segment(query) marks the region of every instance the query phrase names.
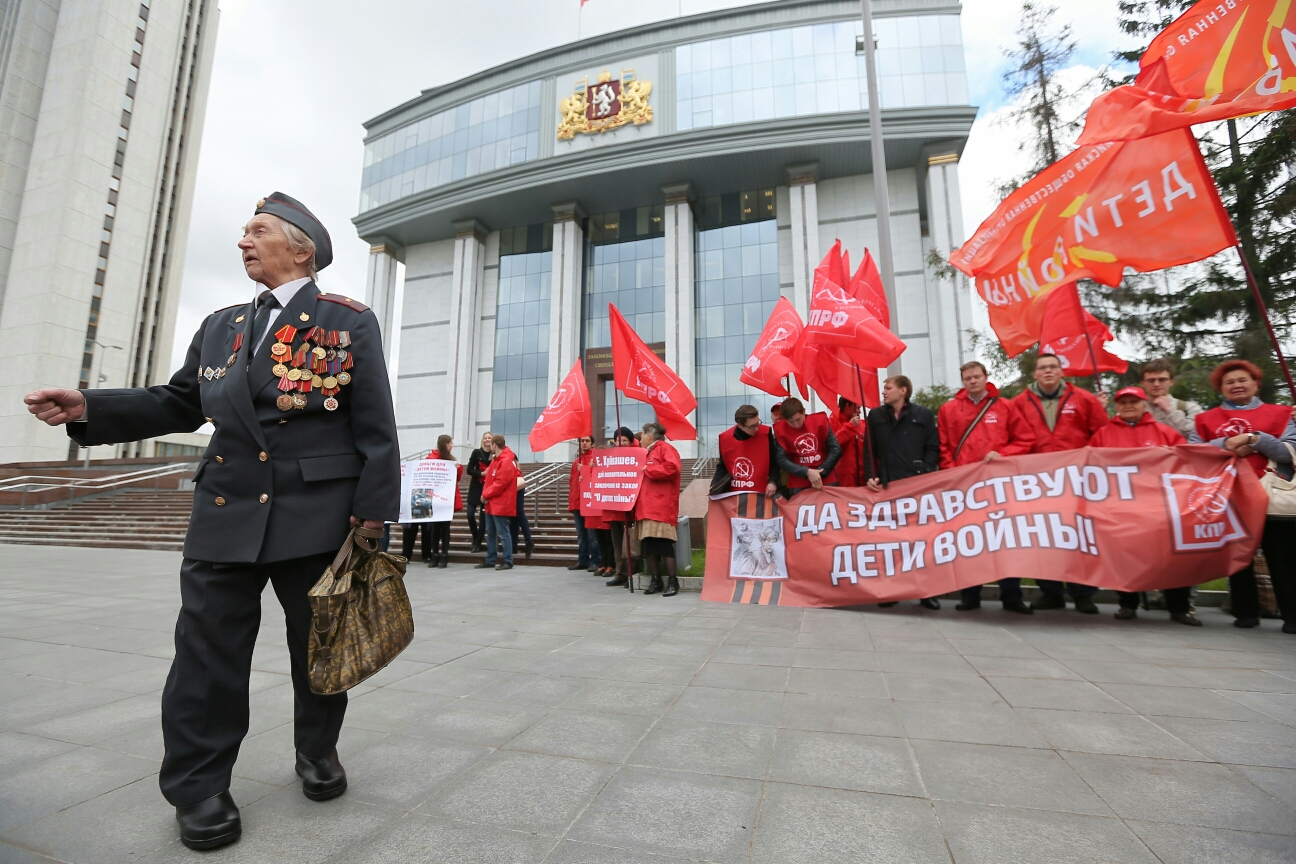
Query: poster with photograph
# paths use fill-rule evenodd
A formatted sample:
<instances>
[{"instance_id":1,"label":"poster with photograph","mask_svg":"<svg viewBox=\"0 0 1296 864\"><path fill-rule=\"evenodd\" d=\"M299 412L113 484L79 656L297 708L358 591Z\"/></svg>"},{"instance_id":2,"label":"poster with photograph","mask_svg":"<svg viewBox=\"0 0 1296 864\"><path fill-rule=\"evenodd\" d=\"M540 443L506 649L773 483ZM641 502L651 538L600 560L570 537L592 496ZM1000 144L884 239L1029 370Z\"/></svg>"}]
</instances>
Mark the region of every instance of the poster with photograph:
<instances>
[{"instance_id":1,"label":"poster with photograph","mask_svg":"<svg viewBox=\"0 0 1296 864\"><path fill-rule=\"evenodd\" d=\"M401 462L401 507L399 522L404 524L424 522L449 522L453 518L455 486L457 482L457 463L450 460L430 459Z\"/></svg>"}]
</instances>

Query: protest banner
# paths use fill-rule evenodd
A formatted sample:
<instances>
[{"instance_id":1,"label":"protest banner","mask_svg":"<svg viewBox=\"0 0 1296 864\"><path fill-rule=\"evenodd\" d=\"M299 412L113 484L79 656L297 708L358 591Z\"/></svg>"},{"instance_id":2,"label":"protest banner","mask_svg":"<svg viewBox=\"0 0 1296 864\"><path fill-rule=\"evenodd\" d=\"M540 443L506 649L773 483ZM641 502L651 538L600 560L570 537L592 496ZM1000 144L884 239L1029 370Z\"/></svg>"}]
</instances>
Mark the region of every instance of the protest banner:
<instances>
[{"instance_id":1,"label":"protest banner","mask_svg":"<svg viewBox=\"0 0 1296 864\"><path fill-rule=\"evenodd\" d=\"M1125 591L1142 591L1194 585L1236 572L1251 562L1264 524L1267 498L1252 469L1219 448L1202 445L1143 449L1086 449L1011 457L897 481L878 493L864 488L806 490L788 501L747 492L721 496L710 501L703 600L791 606L848 606L935 596L1009 577L1043 577Z\"/></svg>"},{"instance_id":2,"label":"protest banner","mask_svg":"<svg viewBox=\"0 0 1296 864\"><path fill-rule=\"evenodd\" d=\"M645 449L638 447L617 447L593 451L591 464L585 467L581 481L581 514L586 516L603 512L628 512L633 510L642 483L647 454Z\"/></svg>"},{"instance_id":3,"label":"protest banner","mask_svg":"<svg viewBox=\"0 0 1296 864\"><path fill-rule=\"evenodd\" d=\"M448 522L452 520L454 511L454 497L457 480L458 463L451 460L430 459L401 462L401 494L399 522L404 524L426 522Z\"/></svg>"}]
</instances>

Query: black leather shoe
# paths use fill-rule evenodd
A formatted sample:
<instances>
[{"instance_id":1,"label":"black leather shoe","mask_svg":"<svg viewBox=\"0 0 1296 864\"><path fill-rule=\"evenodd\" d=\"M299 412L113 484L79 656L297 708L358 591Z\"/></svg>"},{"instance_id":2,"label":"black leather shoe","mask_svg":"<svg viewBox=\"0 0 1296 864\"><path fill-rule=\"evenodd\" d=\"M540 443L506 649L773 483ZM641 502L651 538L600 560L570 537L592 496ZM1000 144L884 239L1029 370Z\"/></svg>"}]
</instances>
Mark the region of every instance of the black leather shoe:
<instances>
[{"instance_id":1,"label":"black leather shoe","mask_svg":"<svg viewBox=\"0 0 1296 864\"><path fill-rule=\"evenodd\" d=\"M1199 627L1203 626L1201 621L1191 611L1184 613L1173 613L1170 617L1172 621L1189 626ZM1292 632L1296 632L1295 628Z\"/></svg>"},{"instance_id":2,"label":"black leather shoe","mask_svg":"<svg viewBox=\"0 0 1296 864\"><path fill-rule=\"evenodd\" d=\"M314 801L324 801L341 795L347 789L347 780L345 771L338 758L336 748L332 753L320 760L313 760L298 752L296 758L296 772L302 779L302 788L305 796Z\"/></svg>"},{"instance_id":3,"label":"black leather shoe","mask_svg":"<svg viewBox=\"0 0 1296 864\"><path fill-rule=\"evenodd\" d=\"M1286 621L1282 627L1282 633L1290 635L1296 634L1296 621Z\"/></svg>"},{"instance_id":4,"label":"black leather shoe","mask_svg":"<svg viewBox=\"0 0 1296 864\"><path fill-rule=\"evenodd\" d=\"M629 580L628 576L624 574L620 574L611 580L604 583L608 587L623 587L627 585Z\"/></svg>"},{"instance_id":5,"label":"black leather shoe","mask_svg":"<svg viewBox=\"0 0 1296 864\"><path fill-rule=\"evenodd\" d=\"M980 600L973 600L969 601L962 601L955 606L956 611L967 611L978 610L981 608L981 604Z\"/></svg>"},{"instance_id":6,"label":"black leather shoe","mask_svg":"<svg viewBox=\"0 0 1296 864\"><path fill-rule=\"evenodd\" d=\"M1066 605L1065 598L1059 595L1043 594L1029 605L1031 609L1044 611L1064 609Z\"/></svg>"},{"instance_id":7,"label":"black leather shoe","mask_svg":"<svg viewBox=\"0 0 1296 864\"><path fill-rule=\"evenodd\" d=\"M441 555L440 559L439 568L442 569L447 569L449 562L449 554L447 553Z\"/></svg>"},{"instance_id":8,"label":"black leather shoe","mask_svg":"<svg viewBox=\"0 0 1296 864\"><path fill-rule=\"evenodd\" d=\"M642 592L645 596L660 593L664 590L660 576L652 576L649 585L644 588Z\"/></svg>"},{"instance_id":9,"label":"black leather shoe","mask_svg":"<svg viewBox=\"0 0 1296 864\"><path fill-rule=\"evenodd\" d=\"M1136 608L1127 607L1121 606L1114 615L1115 620L1132 620L1136 618L1137 614Z\"/></svg>"},{"instance_id":10,"label":"black leather shoe","mask_svg":"<svg viewBox=\"0 0 1296 864\"><path fill-rule=\"evenodd\" d=\"M531 559L535 546L534 542L527 542L524 550L526 559L529 560Z\"/></svg>"},{"instance_id":11,"label":"black leather shoe","mask_svg":"<svg viewBox=\"0 0 1296 864\"><path fill-rule=\"evenodd\" d=\"M898 605L898 601L890 601L888 602L878 603L877 605L881 608L890 608Z\"/></svg>"},{"instance_id":12,"label":"black leather shoe","mask_svg":"<svg viewBox=\"0 0 1296 864\"><path fill-rule=\"evenodd\" d=\"M577 563L573 565L568 566L566 569L570 571L588 571L588 566Z\"/></svg>"},{"instance_id":13,"label":"black leather shoe","mask_svg":"<svg viewBox=\"0 0 1296 864\"><path fill-rule=\"evenodd\" d=\"M677 576L669 576L667 580L667 585L662 597L673 597L679 593L679 584Z\"/></svg>"},{"instance_id":14,"label":"black leather shoe","mask_svg":"<svg viewBox=\"0 0 1296 864\"><path fill-rule=\"evenodd\" d=\"M1085 614L1097 614L1099 609L1090 597L1081 597L1074 600L1076 611Z\"/></svg>"},{"instance_id":15,"label":"black leather shoe","mask_svg":"<svg viewBox=\"0 0 1296 864\"><path fill-rule=\"evenodd\" d=\"M599 571L600 567L596 564L591 564L586 570L591 573L595 573Z\"/></svg>"},{"instance_id":16,"label":"black leather shoe","mask_svg":"<svg viewBox=\"0 0 1296 864\"><path fill-rule=\"evenodd\" d=\"M1012 601L1005 601L1002 608L1006 611L1022 614L1029 615L1033 614L1034 609L1033 605L1028 607L1024 602L1018 600Z\"/></svg>"},{"instance_id":17,"label":"black leather shoe","mask_svg":"<svg viewBox=\"0 0 1296 864\"><path fill-rule=\"evenodd\" d=\"M494 569L497 565L490 563L482 562L475 565L473 569Z\"/></svg>"},{"instance_id":18,"label":"black leather shoe","mask_svg":"<svg viewBox=\"0 0 1296 864\"><path fill-rule=\"evenodd\" d=\"M482 547L479 543L474 542L469 549L470 553L480 553L484 551Z\"/></svg>"},{"instance_id":19,"label":"black leather shoe","mask_svg":"<svg viewBox=\"0 0 1296 864\"><path fill-rule=\"evenodd\" d=\"M176 807L176 819L179 824L182 843L190 849L199 850L211 849L234 842L241 836L241 820L239 811L228 790L199 803L186 807Z\"/></svg>"},{"instance_id":20,"label":"black leather shoe","mask_svg":"<svg viewBox=\"0 0 1296 864\"><path fill-rule=\"evenodd\" d=\"M924 608L935 611L941 610L941 605L938 598L924 598L920 600L920 605Z\"/></svg>"},{"instance_id":21,"label":"black leather shoe","mask_svg":"<svg viewBox=\"0 0 1296 864\"><path fill-rule=\"evenodd\" d=\"M1259 618L1240 618L1235 619L1233 626L1244 629L1248 629L1258 627L1260 623Z\"/></svg>"}]
</instances>

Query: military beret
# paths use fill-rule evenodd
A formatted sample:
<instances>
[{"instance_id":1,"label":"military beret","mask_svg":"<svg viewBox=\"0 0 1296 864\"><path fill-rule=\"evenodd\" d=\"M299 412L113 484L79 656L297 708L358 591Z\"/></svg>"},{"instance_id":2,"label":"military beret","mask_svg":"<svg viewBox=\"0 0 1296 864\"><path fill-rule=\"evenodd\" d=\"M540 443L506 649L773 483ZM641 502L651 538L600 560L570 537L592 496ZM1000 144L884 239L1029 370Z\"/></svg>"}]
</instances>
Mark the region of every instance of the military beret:
<instances>
[{"instance_id":1,"label":"military beret","mask_svg":"<svg viewBox=\"0 0 1296 864\"><path fill-rule=\"evenodd\" d=\"M279 192L274 193L258 201L255 213L260 214L264 213L276 216L300 229L308 235L315 245L315 270L322 270L332 262L332 252L331 241L328 231L310 211L296 199Z\"/></svg>"}]
</instances>

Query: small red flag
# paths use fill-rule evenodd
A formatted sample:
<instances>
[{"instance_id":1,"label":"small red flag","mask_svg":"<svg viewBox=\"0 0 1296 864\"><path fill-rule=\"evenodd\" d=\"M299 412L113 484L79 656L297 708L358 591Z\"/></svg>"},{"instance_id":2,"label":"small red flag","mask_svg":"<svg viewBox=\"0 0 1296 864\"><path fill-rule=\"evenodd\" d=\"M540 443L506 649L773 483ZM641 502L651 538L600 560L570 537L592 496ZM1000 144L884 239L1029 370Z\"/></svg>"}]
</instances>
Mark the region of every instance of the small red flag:
<instances>
[{"instance_id":1,"label":"small red flag","mask_svg":"<svg viewBox=\"0 0 1296 864\"><path fill-rule=\"evenodd\" d=\"M563 441L579 438L591 434L592 426L592 415L590 399L581 361L578 360L553 395L528 436L528 441L532 451L536 453L546 450Z\"/></svg>"},{"instance_id":2,"label":"small red flag","mask_svg":"<svg viewBox=\"0 0 1296 864\"><path fill-rule=\"evenodd\" d=\"M789 396L782 379L796 371L796 367L790 356L804 329L803 321L793 305L786 297L780 297L740 374L740 381L775 396Z\"/></svg>"},{"instance_id":3,"label":"small red flag","mask_svg":"<svg viewBox=\"0 0 1296 864\"><path fill-rule=\"evenodd\" d=\"M860 266L848 284L848 293L863 303L870 313L886 327L890 327L889 307L880 274L875 261L866 247Z\"/></svg>"},{"instance_id":4,"label":"small red flag","mask_svg":"<svg viewBox=\"0 0 1296 864\"><path fill-rule=\"evenodd\" d=\"M697 400L679 376L645 344L613 304L609 304L609 312L614 374L613 379L614 387L628 397L649 404L654 408L658 420L666 429L668 436L675 440L696 440L696 429L686 418L697 406Z\"/></svg>"},{"instance_id":5,"label":"small red flag","mask_svg":"<svg viewBox=\"0 0 1296 864\"><path fill-rule=\"evenodd\" d=\"M1057 356L1066 376L1084 376L1106 371L1125 373L1129 363L1105 350L1105 344L1114 338L1107 326L1081 306L1077 285L1073 283L1053 290L1045 297L1040 339L1040 354L1049 353Z\"/></svg>"}]
</instances>

